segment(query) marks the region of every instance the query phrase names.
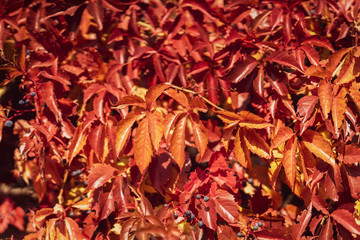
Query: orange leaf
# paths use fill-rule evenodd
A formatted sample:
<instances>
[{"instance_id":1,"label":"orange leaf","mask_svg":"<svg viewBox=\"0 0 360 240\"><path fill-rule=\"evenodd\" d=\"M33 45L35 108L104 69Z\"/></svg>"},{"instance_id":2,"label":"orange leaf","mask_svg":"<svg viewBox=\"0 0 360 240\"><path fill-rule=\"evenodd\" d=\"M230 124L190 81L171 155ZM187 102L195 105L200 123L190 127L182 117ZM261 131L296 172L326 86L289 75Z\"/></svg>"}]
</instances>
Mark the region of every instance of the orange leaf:
<instances>
[{"instance_id":1,"label":"orange leaf","mask_svg":"<svg viewBox=\"0 0 360 240\"><path fill-rule=\"evenodd\" d=\"M325 117L326 119L331 109L333 98L332 88L331 83L330 83L326 80L321 80L319 84L318 93L321 108Z\"/></svg>"},{"instance_id":2,"label":"orange leaf","mask_svg":"<svg viewBox=\"0 0 360 240\"><path fill-rule=\"evenodd\" d=\"M70 165L73 159L83 148L86 143L88 133L86 132L87 128L83 129L83 123L79 124L75 132L70 144L68 158L68 165Z\"/></svg>"},{"instance_id":3,"label":"orange leaf","mask_svg":"<svg viewBox=\"0 0 360 240\"><path fill-rule=\"evenodd\" d=\"M296 157L297 143L297 138L293 136L290 140L286 143L283 156L283 164L286 175L290 185L292 192L295 188L296 172L297 161Z\"/></svg>"},{"instance_id":4,"label":"orange leaf","mask_svg":"<svg viewBox=\"0 0 360 240\"><path fill-rule=\"evenodd\" d=\"M310 67L306 68L305 73L304 71L305 75L306 75L318 77L324 77L325 71L321 66L311 65Z\"/></svg>"},{"instance_id":5,"label":"orange leaf","mask_svg":"<svg viewBox=\"0 0 360 240\"><path fill-rule=\"evenodd\" d=\"M117 109L125 108L125 107L130 105L137 106L144 108L146 108L145 100L140 97L135 95L128 95L130 96L126 96L119 100L113 108L119 108Z\"/></svg>"},{"instance_id":6,"label":"orange leaf","mask_svg":"<svg viewBox=\"0 0 360 240\"><path fill-rule=\"evenodd\" d=\"M346 100L347 90L344 88L343 87L335 97L332 104L332 117L334 124L335 132L337 133L342 124L343 120L344 120L344 116L346 109Z\"/></svg>"},{"instance_id":7,"label":"orange leaf","mask_svg":"<svg viewBox=\"0 0 360 240\"><path fill-rule=\"evenodd\" d=\"M195 109L202 112L206 113L208 110L208 109L205 103L199 99L197 98L193 98L190 102L190 108Z\"/></svg>"},{"instance_id":8,"label":"orange leaf","mask_svg":"<svg viewBox=\"0 0 360 240\"><path fill-rule=\"evenodd\" d=\"M242 133L241 128L239 128L236 135L234 143L234 150L235 156L238 162L243 166L248 169L251 169L251 165L252 165L250 157L250 153L249 150L244 143L241 138Z\"/></svg>"},{"instance_id":9,"label":"orange leaf","mask_svg":"<svg viewBox=\"0 0 360 240\"><path fill-rule=\"evenodd\" d=\"M153 104L156 100L163 92L165 90L171 86L169 86L164 84L160 84L150 88L147 92L145 96L145 100L147 108L150 110Z\"/></svg>"},{"instance_id":10,"label":"orange leaf","mask_svg":"<svg viewBox=\"0 0 360 240\"><path fill-rule=\"evenodd\" d=\"M139 124L134 141L134 159L141 173L144 174L145 171L150 163L152 155L152 147L149 129L149 120L148 118L144 118Z\"/></svg>"},{"instance_id":11,"label":"orange leaf","mask_svg":"<svg viewBox=\"0 0 360 240\"><path fill-rule=\"evenodd\" d=\"M208 138L206 129L200 120L198 115L197 114L191 113L190 116L191 121L193 130L193 136L195 140L195 144L197 149L198 149L200 155L200 159L202 158L204 154L207 147L208 142Z\"/></svg>"},{"instance_id":12,"label":"orange leaf","mask_svg":"<svg viewBox=\"0 0 360 240\"><path fill-rule=\"evenodd\" d=\"M240 121L239 124L240 127L244 127L256 129L266 128L267 127L273 126L272 124L268 123L262 118L248 111L241 111L238 113Z\"/></svg>"},{"instance_id":13,"label":"orange leaf","mask_svg":"<svg viewBox=\"0 0 360 240\"><path fill-rule=\"evenodd\" d=\"M245 142L250 151L259 156L268 159L270 159L269 148L269 146L259 134L255 131L250 129L250 130L243 128Z\"/></svg>"},{"instance_id":14,"label":"orange leaf","mask_svg":"<svg viewBox=\"0 0 360 240\"><path fill-rule=\"evenodd\" d=\"M312 130L307 129L303 134L302 136L303 142L305 146L307 149L318 157L334 166L335 160L332 155L332 149L329 142L326 141L321 134Z\"/></svg>"},{"instance_id":15,"label":"orange leaf","mask_svg":"<svg viewBox=\"0 0 360 240\"><path fill-rule=\"evenodd\" d=\"M174 114L172 113L167 114L165 117L163 127L164 125L164 137L167 144L168 144L169 138L168 140L170 132L174 125L176 121L183 111L174 111Z\"/></svg>"},{"instance_id":16,"label":"orange leaf","mask_svg":"<svg viewBox=\"0 0 360 240\"><path fill-rule=\"evenodd\" d=\"M240 119L239 115L235 114L237 113L226 111L215 111L215 112L220 119L225 123L229 124L239 121Z\"/></svg>"},{"instance_id":17,"label":"orange leaf","mask_svg":"<svg viewBox=\"0 0 360 240\"><path fill-rule=\"evenodd\" d=\"M360 108L360 83L358 83L354 81L351 86L349 90L349 94L355 104L358 108L359 110Z\"/></svg>"},{"instance_id":18,"label":"orange leaf","mask_svg":"<svg viewBox=\"0 0 360 240\"><path fill-rule=\"evenodd\" d=\"M129 113L126 117L125 119L121 120L118 124L116 134L115 144L116 150L116 155L118 156L125 144L128 139L132 127L135 121L142 116L143 115L141 115L134 113Z\"/></svg>"},{"instance_id":19,"label":"orange leaf","mask_svg":"<svg viewBox=\"0 0 360 240\"><path fill-rule=\"evenodd\" d=\"M352 58L348 55L344 63L341 68L340 73L337 79L333 82L339 85L347 83L352 81L355 77L355 76L353 73L355 62L354 58Z\"/></svg>"},{"instance_id":20,"label":"orange leaf","mask_svg":"<svg viewBox=\"0 0 360 240\"><path fill-rule=\"evenodd\" d=\"M340 61L343 57L350 49L351 48L343 48L337 51L329 57L328 61L326 64L325 69L326 75L328 79L331 79L331 77L333 73L336 69L337 68Z\"/></svg>"},{"instance_id":21,"label":"orange leaf","mask_svg":"<svg viewBox=\"0 0 360 240\"><path fill-rule=\"evenodd\" d=\"M171 97L172 98L181 105L187 108L189 107L189 103L186 95L181 91L180 91L170 88L171 89L167 89L164 93Z\"/></svg>"},{"instance_id":22,"label":"orange leaf","mask_svg":"<svg viewBox=\"0 0 360 240\"><path fill-rule=\"evenodd\" d=\"M278 147L289 139L294 135L292 130L288 127L283 127L279 129L276 134L272 140L272 148L276 148Z\"/></svg>"},{"instance_id":23,"label":"orange leaf","mask_svg":"<svg viewBox=\"0 0 360 240\"><path fill-rule=\"evenodd\" d=\"M153 145L155 150L158 151L160 142L162 138L163 134L164 127L162 123L163 123L164 118L161 112L157 111L152 112L154 113L149 113L148 116L149 124L149 128L151 139Z\"/></svg>"},{"instance_id":24,"label":"orange leaf","mask_svg":"<svg viewBox=\"0 0 360 240\"><path fill-rule=\"evenodd\" d=\"M185 161L185 131L187 115L183 115L185 116L181 117L175 127L175 129L173 135L171 139L170 152L172 153L174 160L178 165L181 171Z\"/></svg>"}]
</instances>

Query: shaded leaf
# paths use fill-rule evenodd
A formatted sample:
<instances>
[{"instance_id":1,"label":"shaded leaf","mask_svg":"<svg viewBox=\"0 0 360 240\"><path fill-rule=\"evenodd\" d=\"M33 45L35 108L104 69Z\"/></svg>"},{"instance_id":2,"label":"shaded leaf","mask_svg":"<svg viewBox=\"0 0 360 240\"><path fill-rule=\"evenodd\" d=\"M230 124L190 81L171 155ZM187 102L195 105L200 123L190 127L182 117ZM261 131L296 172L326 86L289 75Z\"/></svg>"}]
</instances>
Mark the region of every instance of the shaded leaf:
<instances>
[{"instance_id":1,"label":"shaded leaf","mask_svg":"<svg viewBox=\"0 0 360 240\"><path fill-rule=\"evenodd\" d=\"M88 180L88 185L87 189L95 189L101 187L112 178L117 170L111 166L106 164L94 164L92 169L89 175Z\"/></svg>"},{"instance_id":2,"label":"shaded leaf","mask_svg":"<svg viewBox=\"0 0 360 240\"><path fill-rule=\"evenodd\" d=\"M341 205L343 206L341 206L333 212L331 213L331 217L337 222L350 232L355 234L360 235L360 226L356 224L355 219L352 212L350 212L347 206ZM353 204L351 204L352 206L352 210L353 208Z\"/></svg>"},{"instance_id":3,"label":"shaded leaf","mask_svg":"<svg viewBox=\"0 0 360 240\"><path fill-rule=\"evenodd\" d=\"M247 57L243 60L241 60L235 63L233 67L226 75L222 77L222 79L229 82L236 83L240 82L242 80L254 70L257 65L257 61L253 58L251 57Z\"/></svg>"}]
</instances>

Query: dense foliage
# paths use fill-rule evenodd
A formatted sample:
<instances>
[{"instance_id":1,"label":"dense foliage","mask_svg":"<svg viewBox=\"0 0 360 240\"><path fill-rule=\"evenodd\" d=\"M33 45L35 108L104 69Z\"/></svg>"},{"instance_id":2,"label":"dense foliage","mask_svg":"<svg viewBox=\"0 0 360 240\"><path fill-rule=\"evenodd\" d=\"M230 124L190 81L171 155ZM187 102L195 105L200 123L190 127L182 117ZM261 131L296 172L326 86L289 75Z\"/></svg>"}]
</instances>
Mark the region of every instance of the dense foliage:
<instances>
[{"instance_id":1,"label":"dense foliage","mask_svg":"<svg viewBox=\"0 0 360 240\"><path fill-rule=\"evenodd\" d=\"M6 182L19 190L7 189L0 199L0 234L12 225L23 232L26 239L203 239L357 239L360 234L360 146L360 50L358 46L360 0L307 0L303 1L261 0L72 0L1 0L0 5L1 90L0 95L0 132L2 148L12 152L2 162L14 160L11 180ZM13 196L24 187L29 195L23 195L22 200L30 197L32 191L36 193L36 202L27 206Z\"/></svg>"}]
</instances>

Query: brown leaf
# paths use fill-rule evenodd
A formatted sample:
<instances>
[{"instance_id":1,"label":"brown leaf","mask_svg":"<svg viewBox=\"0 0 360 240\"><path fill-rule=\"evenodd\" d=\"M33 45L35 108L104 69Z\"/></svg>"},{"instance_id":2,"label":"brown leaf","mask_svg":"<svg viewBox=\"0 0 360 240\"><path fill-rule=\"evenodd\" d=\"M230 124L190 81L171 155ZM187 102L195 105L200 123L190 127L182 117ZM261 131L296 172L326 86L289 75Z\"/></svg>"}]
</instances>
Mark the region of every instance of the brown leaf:
<instances>
[{"instance_id":1,"label":"brown leaf","mask_svg":"<svg viewBox=\"0 0 360 240\"><path fill-rule=\"evenodd\" d=\"M283 163L284 169L292 191L294 191L295 187L296 173L297 169L297 160L296 156L297 144L297 138L293 136L286 144L284 150Z\"/></svg>"},{"instance_id":2,"label":"brown leaf","mask_svg":"<svg viewBox=\"0 0 360 240\"><path fill-rule=\"evenodd\" d=\"M208 142L208 138L206 129L199 118L199 115L195 114L196 113L191 113L190 115L190 119L192 124L193 132L193 136L195 140L195 145L198 150L200 155L200 159L202 158L204 154L207 147Z\"/></svg>"},{"instance_id":3,"label":"brown leaf","mask_svg":"<svg viewBox=\"0 0 360 240\"><path fill-rule=\"evenodd\" d=\"M333 158L333 154L332 149L330 143L325 140L321 134L321 133L311 130L307 129L303 134L302 136L303 142L308 150L326 162L327 162L334 166L335 163L335 159Z\"/></svg>"},{"instance_id":4,"label":"brown leaf","mask_svg":"<svg viewBox=\"0 0 360 240\"><path fill-rule=\"evenodd\" d=\"M181 170L185 162L185 131L187 115L183 115L179 120L175 127L175 129L171 139L170 150L174 159L174 160L178 165L180 169Z\"/></svg>"},{"instance_id":5,"label":"brown leaf","mask_svg":"<svg viewBox=\"0 0 360 240\"><path fill-rule=\"evenodd\" d=\"M147 168L150 163L153 152L152 150L152 146L149 129L149 120L148 118L144 118L139 124L139 125L136 131L136 135L134 141L134 158L135 162L139 169L142 174L144 174Z\"/></svg>"},{"instance_id":6,"label":"brown leaf","mask_svg":"<svg viewBox=\"0 0 360 240\"><path fill-rule=\"evenodd\" d=\"M337 95L335 97L332 104L332 117L334 124L335 131L338 135L338 131L341 126L343 121L345 117L346 105L346 99L347 91L345 88L341 88L341 89Z\"/></svg>"},{"instance_id":7,"label":"brown leaf","mask_svg":"<svg viewBox=\"0 0 360 240\"><path fill-rule=\"evenodd\" d=\"M332 86L331 83L324 79L320 81L318 90L318 94L321 108L326 119L327 117L328 119L328 115L331 109L333 98Z\"/></svg>"}]
</instances>

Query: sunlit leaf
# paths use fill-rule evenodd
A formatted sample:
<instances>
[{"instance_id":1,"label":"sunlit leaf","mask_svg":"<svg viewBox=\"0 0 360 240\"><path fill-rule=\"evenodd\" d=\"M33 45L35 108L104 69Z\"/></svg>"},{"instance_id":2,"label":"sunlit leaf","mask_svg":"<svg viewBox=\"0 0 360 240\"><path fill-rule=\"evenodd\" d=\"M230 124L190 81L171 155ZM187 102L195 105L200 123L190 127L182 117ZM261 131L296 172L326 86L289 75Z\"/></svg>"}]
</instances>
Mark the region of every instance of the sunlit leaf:
<instances>
[{"instance_id":1,"label":"sunlit leaf","mask_svg":"<svg viewBox=\"0 0 360 240\"><path fill-rule=\"evenodd\" d=\"M136 135L134 141L134 159L141 173L144 174L147 168L150 163L153 152L152 150L152 146L149 128L149 120L148 118L144 118L139 124L138 128L136 130Z\"/></svg>"}]
</instances>

